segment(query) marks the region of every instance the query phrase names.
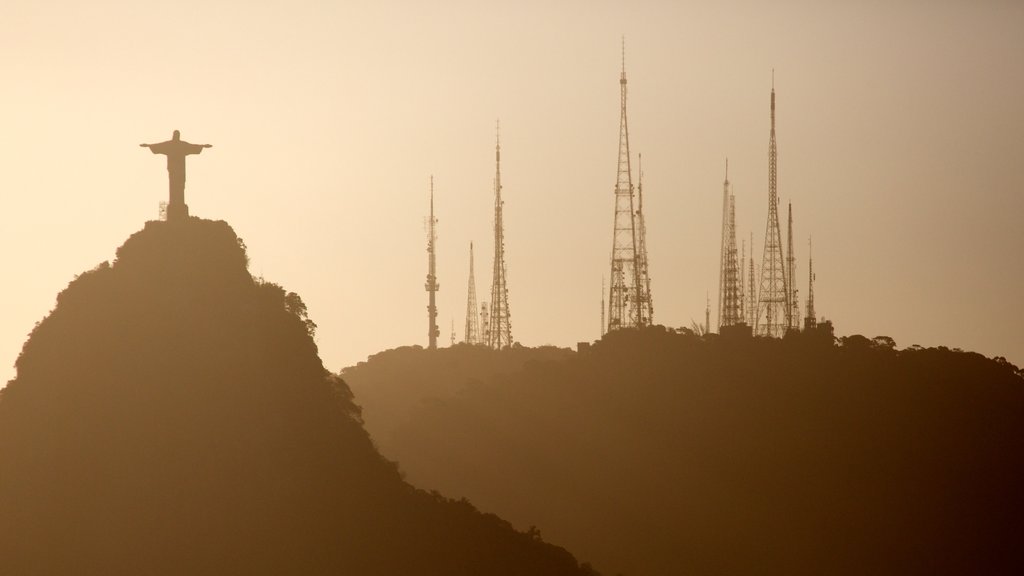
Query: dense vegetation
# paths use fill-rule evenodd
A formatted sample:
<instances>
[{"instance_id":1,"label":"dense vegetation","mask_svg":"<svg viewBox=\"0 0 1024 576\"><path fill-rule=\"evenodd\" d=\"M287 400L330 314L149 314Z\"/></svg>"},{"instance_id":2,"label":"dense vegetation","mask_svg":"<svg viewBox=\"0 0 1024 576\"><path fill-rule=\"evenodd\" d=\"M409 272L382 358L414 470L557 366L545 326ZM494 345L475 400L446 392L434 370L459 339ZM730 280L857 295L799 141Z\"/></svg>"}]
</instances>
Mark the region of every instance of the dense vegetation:
<instances>
[{"instance_id":1,"label":"dense vegetation","mask_svg":"<svg viewBox=\"0 0 1024 576\"><path fill-rule=\"evenodd\" d=\"M570 554L469 505L410 487L371 444L347 384L323 368L300 297L249 276L245 249L228 224L192 219L182 222L151 222L119 248L116 261L80 275L59 296L54 311L35 328L17 363L17 376L0 395L0 574L124 574L343 574L366 575L589 574Z\"/></svg>"},{"instance_id":2,"label":"dense vegetation","mask_svg":"<svg viewBox=\"0 0 1024 576\"><path fill-rule=\"evenodd\" d=\"M386 457L396 459L412 483L466 497L522 527L532 526L595 562L600 570L637 576L667 574L1005 574L1024 572L1024 378L1006 361L942 348L897 350L891 339L851 336L834 343L831 334L810 334L778 340L697 336L655 328L612 333L586 351L513 349L499 352L462 345L432 352L415 347L386 351L342 372L363 408L368 429Z\"/></svg>"}]
</instances>

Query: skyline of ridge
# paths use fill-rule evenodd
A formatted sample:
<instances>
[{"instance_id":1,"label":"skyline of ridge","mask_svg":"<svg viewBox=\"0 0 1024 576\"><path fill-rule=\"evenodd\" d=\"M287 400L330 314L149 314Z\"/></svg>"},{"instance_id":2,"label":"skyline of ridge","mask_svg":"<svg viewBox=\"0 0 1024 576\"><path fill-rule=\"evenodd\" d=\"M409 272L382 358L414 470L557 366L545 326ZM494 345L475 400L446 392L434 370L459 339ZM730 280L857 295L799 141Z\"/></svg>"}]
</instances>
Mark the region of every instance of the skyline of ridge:
<instances>
[{"instance_id":1,"label":"skyline of ridge","mask_svg":"<svg viewBox=\"0 0 1024 576\"><path fill-rule=\"evenodd\" d=\"M9 199L1 234L8 271L20 278L4 292L0 360L11 367L29 331L54 305L54 296L77 274L113 257L114 246L155 216L166 189L166 173L138 154L137 141L175 129L217 143L217 153L190 167L187 198L194 216L230 221L250 248L251 271L302 295L319 327L320 354L332 371L354 364L374 352L411 343L422 343L421 185L425 174L437 175L438 281L452 287L467 279L466 242L488 245L493 117L503 117L503 179L514 199L507 204L509 289L516 304L516 339L527 345L568 345L597 338L594 288L607 272L607 232L612 199L620 33L630 42L630 116L645 162L651 276L659 291L658 323L678 327L702 318L707 290L717 290L721 157L729 156L741 239L764 223L767 70L776 68L780 124L779 197L798 205L798 245L815 236L816 308L844 334L888 335L899 344L958 347L1024 364L1023 312L1012 297L1024 289L1024 272L1012 263L1023 242L1012 216L1024 210L1024 167L1020 166L1024 72L1012 63L1024 44L1018 34L1024 11L1014 6L831 8L806 16L789 7L765 17L772 41L761 35L757 6L732 19L713 7L686 9L641 3L628 13L600 4L588 15L560 5L546 24L534 23L535 8L507 9L492 34L448 22L449 37L418 42L420 21L438 22L455 9L450 3L437 16L412 5L398 15L264 8L242 16L216 4L202 13L166 14L154 25L143 7L128 11L121 23L98 22L73 4L53 17L30 5L8 21L0 65L13 86L1 117L9 132L0 148ZM438 293L440 317L462 316L466 296L455 289ZM496 13L481 7L460 10L470 23L489 21ZM566 40L557 29L578 16L588 25ZM181 53L169 55L160 44L183 34ZM259 43L264 33L280 39L280 55ZM376 325L363 314L388 309L389 321ZM245 30L221 29L231 16L252 25ZM534 35L530 47L517 41L527 29Z\"/></svg>"}]
</instances>

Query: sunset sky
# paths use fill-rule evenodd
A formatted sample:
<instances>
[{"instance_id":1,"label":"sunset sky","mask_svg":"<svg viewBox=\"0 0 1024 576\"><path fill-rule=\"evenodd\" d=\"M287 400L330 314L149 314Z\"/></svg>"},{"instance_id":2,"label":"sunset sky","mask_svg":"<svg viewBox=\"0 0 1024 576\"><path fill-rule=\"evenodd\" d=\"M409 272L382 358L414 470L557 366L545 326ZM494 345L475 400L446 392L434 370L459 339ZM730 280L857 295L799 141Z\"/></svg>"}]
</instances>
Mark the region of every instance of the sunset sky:
<instances>
[{"instance_id":1,"label":"sunset sky","mask_svg":"<svg viewBox=\"0 0 1024 576\"><path fill-rule=\"evenodd\" d=\"M569 345L599 337L601 281L609 272L619 114L620 39L625 36L632 151L642 154L655 323L676 327L703 320L706 294L717 305L722 180L728 156L741 239L753 233L759 261L765 233L770 88L775 69L780 201L793 201L801 308L807 291L807 238L814 235L816 309L842 334L889 335L900 345L960 347L1024 364L1024 226L1024 2L815 2L301 2L45 2L6 0L0 6L0 190L0 246L5 270L0 307L0 377L6 381L28 332L53 308L56 296L76 275L114 257L115 248L157 214L168 193L165 161L137 144L167 140L176 128L187 141L214 146L188 161L187 202L193 215L228 221L248 245L251 272L301 295L317 325L320 355L336 371L383 349L427 342L425 220L432 174L438 223L439 339L447 346L451 320L463 338L469 242L476 243L477 300L488 300L491 267L495 122L500 119L512 336L524 345Z\"/></svg>"}]
</instances>

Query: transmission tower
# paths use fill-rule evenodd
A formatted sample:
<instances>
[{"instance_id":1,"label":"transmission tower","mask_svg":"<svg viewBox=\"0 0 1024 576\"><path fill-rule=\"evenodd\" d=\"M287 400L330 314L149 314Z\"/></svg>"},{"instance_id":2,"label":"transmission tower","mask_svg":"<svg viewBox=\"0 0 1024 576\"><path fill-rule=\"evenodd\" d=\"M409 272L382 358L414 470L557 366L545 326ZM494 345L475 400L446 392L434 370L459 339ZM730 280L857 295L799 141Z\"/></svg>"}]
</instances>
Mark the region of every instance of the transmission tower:
<instances>
[{"instance_id":1,"label":"transmission tower","mask_svg":"<svg viewBox=\"0 0 1024 576\"><path fill-rule=\"evenodd\" d=\"M637 188L638 196L638 208L636 214L637 237L638 241L637 256L637 272L640 284L640 290L637 300L641 321L638 325L645 326L652 324L653 320L653 302L651 294L648 261L648 254L646 244L646 227L643 206L643 180L642 155L638 155L638 161L639 175Z\"/></svg>"},{"instance_id":2,"label":"transmission tower","mask_svg":"<svg viewBox=\"0 0 1024 576\"><path fill-rule=\"evenodd\" d=\"M750 238L751 254L748 263L749 268L748 279L747 310L747 323L752 329L755 329L757 318L757 296L755 280L755 266L753 234L751 231Z\"/></svg>"},{"instance_id":3,"label":"transmission tower","mask_svg":"<svg viewBox=\"0 0 1024 576\"><path fill-rule=\"evenodd\" d=\"M799 318L798 291L796 287L796 261L793 242L793 222L792 203L788 202L787 253L787 272L788 286L790 290L788 300L790 308L789 321L789 330L799 330Z\"/></svg>"},{"instance_id":4,"label":"transmission tower","mask_svg":"<svg viewBox=\"0 0 1024 576\"><path fill-rule=\"evenodd\" d=\"M719 334L722 328L735 325L743 322L741 288L742 283L741 270L737 261L737 255L735 233L735 198L731 191L728 176L728 160L726 160L726 173L723 188L723 202L720 265L719 320Z\"/></svg>"},{"instance_id":5,"label":"transmission tower","mask_svg":"<svg viewBox=\"0 0 1024 576\"><path fill-rule=\"evenodd\" d=\"M508 291L506 281L506 267L504 255L503 202L501 195L500 160L500 131L496 139L496 172L494 180L495 207L494 226L494 257L487 345L492 348L497 349L509 347L512 343L508 297Z\"/></svg>"},{"instance_id":6,"label":"transmission tower","mask_svg":"<svg viewBox=\"0 0 1024 576\"><path fill-rule=\"evenodd\" d=\"M778 215L777 172L777 157L775 123L775 93L773 80L771 95L771 127L769 147L769 211L764 243L757 314L754 334L781 337L791 324L791 299L786 274Z\"/></svg>"},{"instance_id":7,"label":"transmission tower","mask_svg":"<svg viewBox=\"0 0 1024 576\"><path fill-rule=\"evenodd\" d=\"M481 330L481 343L488 346L490 329L489 314L489 307L487 302L482 302L480 308Z\"/></svg>"},{"instance_id":8,"label":"transmission tower","mask_svg":"<svg viewBox=\"0 0 1024 576\"><path fill-rule=\"evenodd\" d=\"M808 269L809 283L809 289L808 291L806 316L804 320L804 326L805 330L811 330L817 327L816 313L814 307L814 287L815 275L813 269L812 241L809 237L809 265Z\"/></svg>"},{"instance_id":9,"label":"transmission tower","mask_svg":"<svg viewBox=\"0 0 1024 576\"><path fill-rule=\"evenodd\" d=\"M710 334L710 296L709 291L706 295L706 314L704 328L704 334Z\"/></svg>"},{"instance_id":10,"label":"transmission tower","mask_svg":"<svg viewBox=\"0 0 1024 576\"><path fill-rule=\"evenodd\" d=\"M738 291L740 322L746 323L747 317L747 311L744 280L743 275L746 268L746 239L741 240L741 254L738 272ZM735 226L733 231L735 234Z\"/></svg>"},{"instance_id":11,"label":"transmission tower","mask_svg":"<svg viewBox=\"0 0 1024 576\"><path fill-rule=\"evenodd\" d=\"M465 343L472 345L480 344L481 342L479 319L477 308L477 302L474 273L474 259L473 244L471 241L470 246L469 279L468 284L467 304L465 334Z\"/></svg>"},{"instance_id":12,"label":"transmission tower","mask_svg":"<svg viewBox=\"0 0 1024 576\"><path fill-rule=\"evenodd\" d=\"M608 331L630 327L644 327L648 322L643 292L646 281L642 276L642 262L639 254L630 158L627 112L627 83L624 60L624 44L623 40L622 59L622 69L620 77L620 126L617 177L615 189L615 212L611 261L611 284L609 296L609 312Z\"/></svg>"},{"instance_id":13,"label":"transmission tower","mask_svg":"<svg viewBox=\"0 0 1024 576\"><path fill-rule=\"evenodd\" d=\"M428 222L428 242L427 246L428 258L428 271L425 288L429 294L428 313L429 326L428 331L428 349L437 349L437 339L440 333L437 323L436 292L440 289L436 277L435 251L436 245L436 228L437 220L434 216L433 191L433 178L431 175L430 184L430 214Z\"/></svg>"}]
</instances>

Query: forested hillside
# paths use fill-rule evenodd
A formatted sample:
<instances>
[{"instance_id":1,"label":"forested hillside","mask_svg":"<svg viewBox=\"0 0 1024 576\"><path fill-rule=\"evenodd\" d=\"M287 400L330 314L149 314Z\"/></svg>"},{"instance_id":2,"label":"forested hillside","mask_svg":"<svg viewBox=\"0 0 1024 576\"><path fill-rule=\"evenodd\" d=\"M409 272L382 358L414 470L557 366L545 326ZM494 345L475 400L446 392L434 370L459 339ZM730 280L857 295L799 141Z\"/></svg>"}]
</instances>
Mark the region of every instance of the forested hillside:
<instances>
[{"instance_id":1,"label":"forested hillside","mask_svg":"<svg viewBox=\"0 0 1024 576\"><path fill-rule=\"evenodd\" d=\"M830 335L805 335L782 340L693 336L655 328L641 332L615 331L585 351L516 348L499 352L465 345L433 351L410 347L384 352L341 372L364 409L365 424L384 455L397 461L411 483L468 498L485 510L498 513L523 529L535 524L542 534L593 560L598 570L635 576L669 574L861 574L1014 573L1024 570L1024 463L1024 378L1006 361L942 348L897 350L891 339L851 336L834 344Z\"/></svg>"},{"instance_id":2,"label":"forested hillside","mask_svg":"<svg viewBox=\"0 0 1024 576\"><path fill-rule=\"evenodd\" d=\"M227 223L190 219L178 222L151 222L119 248L116 261L80 275L58 296L56 308L34 329L17 363L17 376L0 394L0 574L11 575L351 574L356 575L582 575L591 573L567 552L466 503L419 490L402 481L394 466L379 455L368 438L347 384L323 368L312 335L314 327L299 296L249 276L245 248Z\"/></svg>"}]
</instances>

